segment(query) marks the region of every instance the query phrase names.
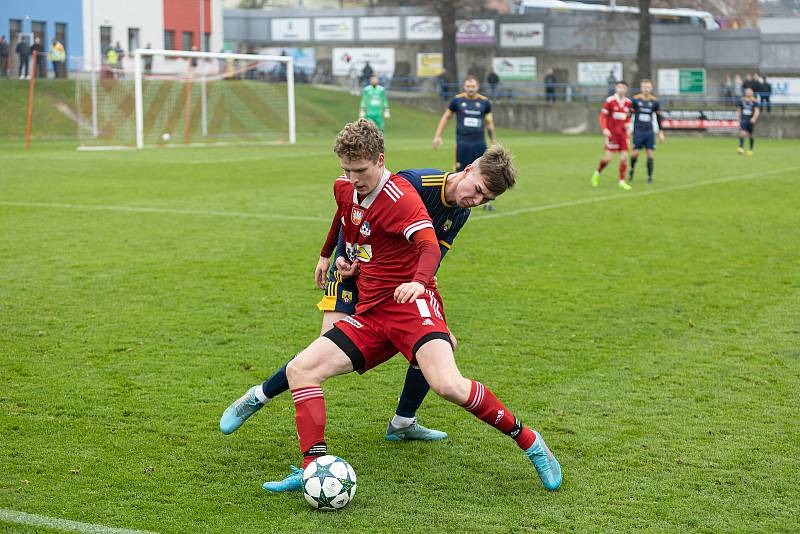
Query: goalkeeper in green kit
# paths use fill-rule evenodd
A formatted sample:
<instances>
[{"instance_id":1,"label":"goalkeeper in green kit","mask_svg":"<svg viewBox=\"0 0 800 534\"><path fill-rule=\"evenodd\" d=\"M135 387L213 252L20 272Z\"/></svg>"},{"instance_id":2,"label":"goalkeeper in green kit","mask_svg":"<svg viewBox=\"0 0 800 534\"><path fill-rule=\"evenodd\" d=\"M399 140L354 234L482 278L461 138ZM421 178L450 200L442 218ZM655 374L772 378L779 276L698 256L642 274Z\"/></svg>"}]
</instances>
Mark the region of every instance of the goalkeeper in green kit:
<instances>
[{"instance_id":1,"label":"goalkeeper in green kit","mask_svg":"<svg viewBox=\"0 0 800 534\"><path fill-rule=\"evenodd\" d=\"M390 118L390 114L388 100L384 88L378 84L378 76L374 73L370 78L370 84L364 88L360 102L359 118L366 118L376 124L382 132L384 129L384 119Z\"/></svg>"}]
</instances>

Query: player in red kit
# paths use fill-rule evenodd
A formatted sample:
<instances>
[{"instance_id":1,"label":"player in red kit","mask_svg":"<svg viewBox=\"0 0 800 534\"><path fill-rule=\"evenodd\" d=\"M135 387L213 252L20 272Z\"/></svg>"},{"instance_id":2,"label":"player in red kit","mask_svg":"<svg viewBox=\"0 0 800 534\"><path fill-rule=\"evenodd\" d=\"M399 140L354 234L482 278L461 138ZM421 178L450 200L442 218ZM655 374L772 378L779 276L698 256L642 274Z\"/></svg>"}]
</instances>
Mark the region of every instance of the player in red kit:
<instances>
[{"instance_id":1,"label":"player in red kit","mask_svg":"<svg viewBox=\"0 0 800 534\"><path fill-rule=\"evenodd\" d=\"M331 377L356 371L362 373L386 361L400 351L412 365L419 366L431 388L442 397L466 409L485 422L512 437L529 458L547 489L555 491L561 484L561 467L539 434L521 423L483 384L463 377L455 362L442 300L432 281L440 259L438 241L425 206L412 184L385 169L383 136L374 124L363 119L346 125L337 138L335 149L345 174L333 182L337 209L315 271L318 285L324 287L332 255L341 228L349 260L359 265L358 285L359 299L355 314L342 319L289 362L286 372L296 410L296 426L305 467L317 457L327 454L325 438L326 412L322 383ZM284 480L263 484L266 491L302 491L302 470L293 467ZM501 172L508 188L515 183L516 171L507 152L503 164L493 169L479 169L482 174ZM236 401L226 411L241 411L242 422L253 413L245 404Z\"/></svg>"},{"instance_id":2,"label":"player in red kit","mask_svg":"<svg viewBox=\"0 0 800 534\"><path fill-rule=\"evenodd\" d=\"M625 81L618 81L615 86L615 94L608 97L605 102L599 116L599 120L605 139L605 153L591 179L591 183L593 187L599 186L600 174L613 158L613 153L617 151L620 155L619 175L618 188L625 190L633 189L625 180L627 166L628 138L632 108L632 101L626 97L628 86Z\"/></svg>"}]
</instances>

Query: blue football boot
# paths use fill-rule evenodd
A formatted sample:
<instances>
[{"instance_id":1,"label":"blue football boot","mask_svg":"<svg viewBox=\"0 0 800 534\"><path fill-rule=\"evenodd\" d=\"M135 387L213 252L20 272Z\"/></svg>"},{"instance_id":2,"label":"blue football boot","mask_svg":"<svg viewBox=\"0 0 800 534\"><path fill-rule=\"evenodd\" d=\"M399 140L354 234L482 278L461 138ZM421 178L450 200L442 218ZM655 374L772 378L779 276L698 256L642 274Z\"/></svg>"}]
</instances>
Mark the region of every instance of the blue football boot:
<instances>
[{"instance_id":1,"label":"blue football boot","mask_svg":"<svg viewBox=\"0 0 800 534\"><path fill-rule=\"evenodd\" d=\"M387 441L417 440L426 441L437 441L442 440L448 437L448 433L432 429L429 429L417 423L415 418L413 423L406 427L400 428L394 427L390 421L388 424L385 437Z\"/></svg>"},{"instance_id":2,"label":"blue football boot","mask_svg":"<svg viewBox=\"0 0 800 534\"><path fill-rule=\"evenodd\" d=\"M280 481L275 481L265 482L262 486L265 491L272 492L298 492L302 491L303 479L302 481L303 470L292 465L290 467L290 474Z\"/></svg>"},{"instance_id":3,"label":"blue football boot","mask_svg":"<svg viewBox=\"0 0 800 534\"><path fill-rule=\"evenodd\" d=\"M525 451L525 455L529 458L534 465L541 480L546 489L553 491L560 487L562 480L562 475L561 466L547 446L540 434L534 431L536 439L533 445Z\"/></svg>"},{"instance_id":4,"label":"blue football boot","mask_svg":"<svg viewBox=\"0 0 800 534\"><path fill-rule=\"evenodd\" d=\"M240 398L233 403L226 409L221 417L219 424L221 432L227 435L232 433L238 429L248 418L264 406L256 396L256 389L262 385L258 385L251 388Z\"/></svg>"}]
</instances>

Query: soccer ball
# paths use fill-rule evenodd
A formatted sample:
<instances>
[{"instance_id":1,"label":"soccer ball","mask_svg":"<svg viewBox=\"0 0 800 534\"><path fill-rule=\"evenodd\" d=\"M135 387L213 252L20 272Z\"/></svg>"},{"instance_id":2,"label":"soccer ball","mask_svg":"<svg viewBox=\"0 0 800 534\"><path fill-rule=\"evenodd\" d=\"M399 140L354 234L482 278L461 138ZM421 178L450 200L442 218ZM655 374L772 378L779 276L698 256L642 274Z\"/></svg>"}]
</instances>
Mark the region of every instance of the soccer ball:
<instances>
[{"instance_id":1,"label":"soccer ball","mask_svg":"<svg viewBox=\"0 0 800 534\"><path fill-rule=\"evenodd\" d=\"M164 133L162 136L162 140L166 142L167 142L171 139L171 135L168 133Z\"/></svg>"},{"instance_id":2,"label":"soccer ball","mask_svg":"<svg viewBox=\"0 0 800 534\"><path fill-rule=\"evenodd\" d=\"M304 497L311 507L326 511L338 510L346 506L354 497L356 490L356 474L348 462L336 456L326 455L316 459L307 466L303 473L303 489Z\"/></svg>"}]
</instances>

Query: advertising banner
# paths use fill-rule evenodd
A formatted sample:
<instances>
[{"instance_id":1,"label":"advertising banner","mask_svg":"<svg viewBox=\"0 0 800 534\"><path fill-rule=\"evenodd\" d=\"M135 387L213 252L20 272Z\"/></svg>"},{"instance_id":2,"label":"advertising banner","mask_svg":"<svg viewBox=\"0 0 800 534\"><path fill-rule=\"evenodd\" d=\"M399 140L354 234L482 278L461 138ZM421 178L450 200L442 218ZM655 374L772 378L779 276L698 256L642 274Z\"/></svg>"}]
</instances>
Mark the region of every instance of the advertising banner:
<instances>
[{"instance_id":1,"label":"advertising banner","mask_svg":"<svg viewBox=\"0 0 800 534\"><path fill-rule=\"evenodd\" d=\"M531 81L536 79L536 57L495 57L492 62L493 70L499 77L501 81L516 80L522 80Z\"/></svg>"},{"instance_id":2,"label":"advertising banner","mask_svg":"<svg viewBox=\"0 0 800 534\"><path fill-rule=\"evenodd\" d=\"M359 75L368 61L374 72L380 75L393 75L395 64L395 48L333 48L332 59L333 75L338 76L344 76L348 74L352 65L355 65Z\"/></svg>"},{"instance_id":3,"label":"advertising banner","mask_svg":"<svg viewBox=\"0 0 800 534\"><path fill-rule=\"evenodd\" d=\"M666 95L693 94L702 94L706 92L706 74L705 69L699 68L687 68L683 69L658 69L658 83L655 89L657 94Z\"/></svg>"},{"instance_id":4,"label":"advertising banner","mask_svg":"<svg viewBox=\"0 0 800 534\"><path fill-rule=\"evenodd\" d=\"M492 19L477 19L475 20L457 20L457 25L456 42L460 44L495 44L495 21Z\"/></svg>"},{"instance_id":5,"label":"advertising banner","mask_svg":"<svg viewBox=\"0 0 800 534\"><path fill-rule=\"evenodd\" d=\"M326 17L324 18L318 18L314 19L314 37L315 41L354 41L354 22L352 17Z\"/></svg>"},{"instance_id":6,"label":"advertising banner","mask_svg":"<svg viewBox=\"0 0 800 534\"><path fill-rule=\"evenodd\" d=\"M771 86L772 91L771 102L781 104L800 103L800 78L782 77L769 77L768 82Z\"/></svg>"},{"instance_id":7,"label":"advertising banner","mask_svg":"<svg viewBox=\"0 0 800 534\"><path fill-rule=\"evenodd\" d=\"M609 77L612 72L616 81L623 79L623 64L620 62L579 62L578 65L577 79L579 84L593 86L607 86Z\"/></svg>"},{"instance_id":8,"label":"advertising banner","mask_svg":"<svg viewBox=\"0 0 800 534\"><path fill-rule=\"evenodd\" d=\"M417 77L435 77L440 75L443 71L443 58L441 53L417 53Z\"/></svg>"},{"instance_id":9,"label":"advertising banner","mask_svg":"<svg viewBox=\"0 0 800 534\"><path fill-rule=\"evenodd\" d=\"M541 23L513 23L509 24L500 24L500 46L507 48L531 48L544 46L544 25Z\"/></svg>"},{"instance_id":10,"label":"advertising banner","mask_svg":"<svg viewBox=\"0 0 800 534\"><path fill-rule=\"evenodd\" d=\"M672 130L688 130L692 131L725 132L735 131L739 129L739 122L736 117L736 111L732 110L671 110L662 112L662 128Z\"/></svg>"},{"instance_id":11,"label":"advertising banner","mask_svg":"<svg viewBox=\"0 0 800 534\"><path fill-rule=\"evenodd\" d=\"M315 48L311 47L304 47L300 48L292 47L269 47L258 50L258 54L269 55L287 55L293 57L295 72L301 72L310 76L314 71L316 67L315 52ZM281 64L277 62L264 62L258 67L263 71L268 72L275 71L275 69L280 69Z\"/></svg>"},{"instance_id":12,"label":"advertising banner","mask_svg":"<svg viewBox=\"0 0 800 534\"><path fill-rule=\"evenodd\" d=\"M440 40L442 36L440 17L422 16L407 16L405 19L406 40Z\"/></svg>"},{"instance_id":13,"label":"advertising banner","mask_svg":"<svg viewBox=\"0 0 800 534\"><path fill-rule=\"evenodd\" d=\"M275 18L271 20L271 33L273 41L310 41L310 19L306 18Z\"/></svg>"},{"instance_id":14,"label":"advertising banner","mask_svg":"<svg viewBox=\"0 0 800 534\"><path fill-rule=\"evenodd\" d=\"M400 21L399 17L362 17L358 19L359 29L359 40L370 41L396 41L400 39Z\"/></svg>"}]
</instances>

